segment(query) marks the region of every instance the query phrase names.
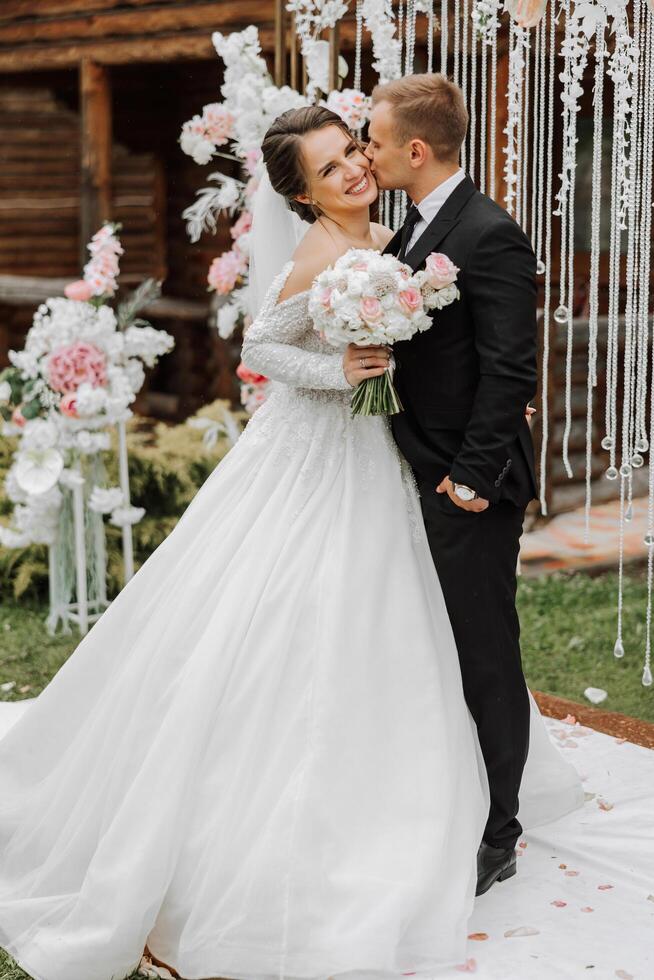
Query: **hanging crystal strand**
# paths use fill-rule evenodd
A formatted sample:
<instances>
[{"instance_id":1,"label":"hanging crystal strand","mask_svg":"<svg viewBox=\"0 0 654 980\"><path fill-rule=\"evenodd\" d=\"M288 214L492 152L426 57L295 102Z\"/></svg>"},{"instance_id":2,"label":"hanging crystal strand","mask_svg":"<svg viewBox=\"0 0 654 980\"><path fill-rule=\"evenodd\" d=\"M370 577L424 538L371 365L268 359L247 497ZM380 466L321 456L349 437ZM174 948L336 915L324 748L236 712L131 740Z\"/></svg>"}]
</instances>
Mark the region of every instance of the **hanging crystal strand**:
<instances>
[{"instance_id":1,"label":"hanging crystal strand","mask_svg":"<svg viewBox=\"0 0 654 980\"><path fill-rule=\"evenodd\" d=\"M433 70L433 48L434 26L434 0L428 0L428 9L427 13L428 19L427 32L428 30L427 45L427 72L431 73Z\"/></svg>"},{"instance_id":2,"label":"hanging crystal strand","mask_svg":"<svg viewBox=\"0 0 654 980\"><path fill-rule=\"evenodd\" d=\"M405 59L404 74L405 76L413 74L415 45L416 17L416 0L407 0L405 24L406 37L405 46Z\"/></svg>"},{"instance_id":3,"label":"hanging crystal strand","mask_svg":"<svg viewBox=\"0 0 654 980\"><path fill-rule=\"evenodd\" d=\"M538 209L537 205L538 195L537 185L538 175L538 135L540 85L540 63L541 45L540 25L538 25L535 32L534 51L534 68L533 75L534 81L532 103L532 123L531 178L531 211L530 234L532 245L537 255L537 239L538 235L537 231Z\"/></svg>"},{"instance_id":4,"label":"hanging crystal strand","mask_svg":"<svg viewBox=\"0 0 654 980\"><path fill-rule=\"evenodd\" d=\"M610 223L609 272L609 285L607 325L606 388L605 421L606 435L602 442L602 447L609 451L609 466L606 474L609 479L617 479L616 460L616 393L618 345L617 301L619 290L619 259L620 237L618 212L619 208L617 170L618 143L615 135L618 127L617 118L617 108L614 101L612 154L611 169Z\"/></svg>"},{"instance_id":5,"label":"hanging crystal strand","mask_svg":"<svg viewBox=\"0 0 654 980\"><path fill-rule=\"evenodd\" d=\"M585 531L584 540L588 543L590 532L590 512L592 504L593 403L593 390L597 385L597 348L599 301L600 227L602 200L603 91L605 38L605 24L598 21L595 38L595 69L593 99L594 117L591 210L591 245L589 295L587 396L586 423L586 454Z\"/></svg>"},{"instance_id":6,"label":"hanging crystal strand","mask_svg":"<svg viewBox=\"0 0 654 980\"><path fill-rule=\"evenodd\" d=\"M479 169L479 189L482 193L486 193L486 175L487 131L488 127L487 116L487 64L488 46L485 35L481 39L481 79L480 102L479 139L480 144Z\"/></svg>"},{"instance_id":7,"label":"hanging crystal strand","mask_svg":"<svg viewBox=\"0 0 654 980\"><path fill-rule=\"evenodd\" d=\"M636 430L634 434L635 443L632 464L638 468L644 462L641 454L649 448L646 423L647 377L649 363L649 343L648 316L650 277L651 227L652 216L651 191L653 149L652 144L652 115L654 111L651 70L653 65L652 50L654 23L654 14L647 4L643 4L642 54L639 67L641 83L641 94L639 100L641 123L641 175L638 185L640 197L638 239L639 253L637 309L636 315L638 342L638 379L636 395Z\"/></svg>"},{"instance_id":8,"label":"hanging crystal strand","mask_svg":"<svg viewBox=\"0 0 654 980\"><path fill-rule=\"evenodd\" d=\"M496 190L496 166L497 136L496 132L497 124L497 56L498 34L498 17L495 17L491 37L491 72L490 95L490 148L489 152L490 170L489 196L495 200Z\"/></svg>"},{"instance_id":9,"label":"hanging crystal strand","mask_svg":"<svg viewBox=\"0 0 654 980\"><path fill-rule=\"evenodd\" d=\"M443 75L447 75L448 33L449 35L448 18L448 0L441 0L440 25L440 38L441 42L440 57L440 71Z\"/></svg>"},{"instance_id":10,"label":"hanging crystal strand","mask_svg":"<svg viewBox=\"0 0 654 980\"><path fill-rule=\"evenodd\" d=\"M544 15L538 26L539 45L541 54L541 61L538 76L539 91L538 98L538 153L536 186L537 198L535 251L537 259L537 275L544 275L545 268L542 256L543 244L544 202L543 198L545 185L544 174L545 146L546 92L546 83L547 73L546 69L547 43L546 17Z\"/></svg>"},{"instance_id":11,"label":"hanging crystal strand","mask_svg":"<svg viewBox=\"0 0 654 980\"><path fill-rule=\"evenodd\" d=\"M460 46L460 0L454 0L453 13L453 81L459 86Z\"/></svg>"},{"instance_id":12,"label":"hanging crystal strand","mask_svg":"<svg viewBox=\"0 0 654 980\"><path fill-rule=\"evenodd\" d=\"M362 8L363 0L357 0L356 7L356 24L355 47L355 59L353 79L353 86L356 91L361 91L362 61L362 41L363 19L363 10Z\"/></svg>"},{"instance_id":13,"label":"hanging crystal strand","mask_svg":"<svg viewBox=\"0 0 654 980\"><path fill-rule=\"evenodd\" d=\"M460 85L462 91L464 104L468 107L468 46L469 32L472 27L469 11L469 4L470 0L463 0L463 15L461 27L462 33L461 81ZM465 171L467 168L467 144L469 144L469 135L468 139L464 141L461 150L461 166Z\"/></svg>"},{"instance_id":14,"label":"hanging crystal strand","mask_svg":"<svg viewBox=\"0 0 654 980\"><path fill-rule=\"evenodd\" d=\"M546 169L544 203L545 225L543 261L544 265L543 342L542 366L541 423L540 482L540 502L542 514L546 516L548 512L546 494L547 472L547 456L549 436L549 397L548 393L550 341L551 279L552 257L552 205L553 159L554 105L554 85L556 66L556 0L552 0L550 7L549 48L547 137L546 142ZM545 44L543 51L545 69Z\"/></svg>"},{"instance_id":15,"label":"hanging crystal strand","mask_svg":"<svg viewBox=\"0 0 654 980\"><path fill-rule=\"evenodd\" d=\"M470 119L469 130L470 134L469 141L469 173L472 179L475 180L476 152L476 137L477 115L476 107L477 101L477 52L478 34L472 25L470 40L470 56L471 60L470 73L470 98L469 111Z\"/></svg>"},{"instance_id":16,"label":"hanging crystal strand","mask_svg":"<svg viewBox=\"0 0 654 980\"><path fill-rule=\"evenodd\" d=\"M646 14L648 26L644 60L646 64L645 75L645 91L647 95L647 107L645 111L645 131L643 145L645 184L643 191L643 206L640 212L644 215L643 236L643 247L641 267L646 260L646 291L644 299L644 313L646 325L648 320L649 298L649 280L650 274L649 259L651 239L652 185L652 169L654 157L653 137L654 133L652 119L654 84L654 10L647 8ZM645 543L648 549L646 627L646 637L645 658L641 683L647 687L652 686L651 651L652 591L654 576L654 453L650 452L649 465L647 524ZM651 383L649 433L654 432L654 371ZM644 288L643 282L641 279L641 296Z\"/></svg>"},{"instance_id":17,"label":"hanging crystal strand","mask_svg":"<svg viewBox=\"0 0 654 980\"><path fill-rule=\"evenodd\" d=\"M522 134L521 138L522 156L521 190L522 210L520 224L524 231L528 234L528 164L530 97L530 85L531 35L529 29L524 29L525 55L523 106Z\"/></svg>"},{"instance_id":18,"label":"hanging crystal strand","mask_svg":"<svg viewBox=\"0 0 654 980\"><path fill-rule=\"evenodd\" d=\"M522 44L524 29L516 25L514 30L516 51L515 65L516 77L515 81L517 101L515 126L516 138L516 149L515 172L516 179L515 190L515 220L521 224L522 194L522 168L523 144L524 68L524 49Z\"/></svg>"},{"instance_id":19,"label":"hanging crystal strand","mask_svg":"<svg viewBox=\"0 0 654 980\"><path fill-rule=\"evenodd\" d=\"M617 635L613 651L615 658L620 658L624 657L624 650L622 633L623 617L623 607L624 561L624 525L625 497L625 481L621 479L620 490L619 533L618 587L617 620Z\"/></svg>"}]
</instances>

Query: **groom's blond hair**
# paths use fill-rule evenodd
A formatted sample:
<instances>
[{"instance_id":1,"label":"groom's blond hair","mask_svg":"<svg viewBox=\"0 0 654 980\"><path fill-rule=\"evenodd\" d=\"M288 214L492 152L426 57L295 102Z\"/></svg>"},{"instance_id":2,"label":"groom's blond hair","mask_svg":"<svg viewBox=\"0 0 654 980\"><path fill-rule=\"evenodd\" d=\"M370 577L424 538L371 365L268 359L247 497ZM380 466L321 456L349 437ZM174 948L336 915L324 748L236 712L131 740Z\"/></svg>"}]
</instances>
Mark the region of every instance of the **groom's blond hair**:
<instances>
[{"instance_id":1,"label":"groom's blond hair","mask_svg":"<svg viewBox=\"0 0 654 980\"><path fill-rule=\"evenodd\" d=\"M459 152L466 135L469 118L461 89L442 74L424 73L402 77L375 87L372 94L372 103L388 102L392 109L394 136L398 145L403 146L412 139L420 139L429 145L438 162L458 162Z\"/></svg>"}]
</instances>

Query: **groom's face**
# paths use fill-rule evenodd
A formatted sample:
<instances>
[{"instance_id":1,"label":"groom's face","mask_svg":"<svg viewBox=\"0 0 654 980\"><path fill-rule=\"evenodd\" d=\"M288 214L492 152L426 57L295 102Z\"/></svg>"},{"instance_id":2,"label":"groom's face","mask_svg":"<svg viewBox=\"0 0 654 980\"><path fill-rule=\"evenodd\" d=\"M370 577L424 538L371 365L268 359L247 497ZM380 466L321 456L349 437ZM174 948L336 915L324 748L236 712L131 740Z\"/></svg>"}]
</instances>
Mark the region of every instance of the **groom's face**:
<instances>
[{"instance_id":1,"label":"groom's face","mask_svg":"<svg viewBox=\"0 0 654 980\"><path fill-rule=\"evenodd\" d=\"M381 101L373 107L368 131L369 141L366 152L379 187L381 190L404 189L409 185L414 174L409 162L410 158L410 147L398 144L395 131L392 106L387 102Z\"/></svg>"}]
</instances>

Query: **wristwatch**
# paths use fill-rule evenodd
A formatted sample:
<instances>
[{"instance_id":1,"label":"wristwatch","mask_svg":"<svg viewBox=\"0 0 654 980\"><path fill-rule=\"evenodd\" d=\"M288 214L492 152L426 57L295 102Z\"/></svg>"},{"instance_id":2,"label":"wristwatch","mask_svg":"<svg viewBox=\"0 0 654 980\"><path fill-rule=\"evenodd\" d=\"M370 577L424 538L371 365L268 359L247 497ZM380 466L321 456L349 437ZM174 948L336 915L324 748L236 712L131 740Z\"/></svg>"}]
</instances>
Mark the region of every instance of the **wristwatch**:
<instances>
[{"instance_id":1,"label":"wristwatch","mask_svg":"<svg viewBox=\"0 0 654 980\"><path fill-rule=\"evenodd\" d=\"M453 488L454 492L462 501L467 502L477 499L479 495L473 489L466 485L458 483L453 483Z\"/></svg>"}]
</instances>

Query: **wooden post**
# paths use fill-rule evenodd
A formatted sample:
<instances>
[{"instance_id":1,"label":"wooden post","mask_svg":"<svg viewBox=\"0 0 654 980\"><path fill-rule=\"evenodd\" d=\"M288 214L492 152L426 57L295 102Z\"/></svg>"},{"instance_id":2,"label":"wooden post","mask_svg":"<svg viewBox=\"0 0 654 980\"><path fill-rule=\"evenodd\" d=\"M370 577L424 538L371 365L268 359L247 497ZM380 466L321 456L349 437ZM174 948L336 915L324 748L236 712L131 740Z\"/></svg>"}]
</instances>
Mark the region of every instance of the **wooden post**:
<instances>
[{"instance_id":1,"label":"wooden post","mask_svg":"<svg viewBox=\"0 0 654 980\"><path fill-rule=\"evenodd\" d=\"M293 12L290 17L290 22L288 34L290 49L290 87L299 91L298 51L297 42L297 35L295 29L295 13Z\"/></svg>"},{"instance_id":2,"label":"wooden post","mask_svg":"<svg viewBox=\"0 0 654 980\"><path fill-rule=\"evenodd\" d=\"M505 207L506 184L504 170L505 155L503 149L506 144L506 136L504 132L508 119L508 103L507 94L509 75L509 57L508 50L498 51L497 64L497 100L495 126L496 146L495 160L488 159L487 173L493 166L495 173L495 200L500 206ZM490 140L487 144L490 148Z\"/></svg>"},{"instance_id":3,"label":"wooden post","mask_svg":"<svg viewBox=\"0 0 654 980\"><path fill-rule=\"evenodd\" d=\"M338 72L339 56L339 23L329 30L329 77L328 88L330 92L338 89L339 85L339 76Z\"/></svg>"},{"instance_id":4,"label":"wooden post","mask_svg":"<svg viewBox=\"0 0 654 980\"><path fill-rule=\"evenodd\" d=\"M109 69L88 59L82 59L80 66L81 146L81 199L80 222L80 248L83 264L87 261L86 245L93 233L99 228L103 221L111 219L112 205L111 168L112 160L112 114Z\"/></svg>"},{"instance_id":5,"label":"wooden post","mask_svg":"<svg viewBox=\"0 0 654 980\"><path fill-rule=\"evenodd\" d=\"M275 0L275 32L274 75L275 85L279 87L283 86L286 82L286 17L285 0Z\"/></svg>"}]
</instances>

